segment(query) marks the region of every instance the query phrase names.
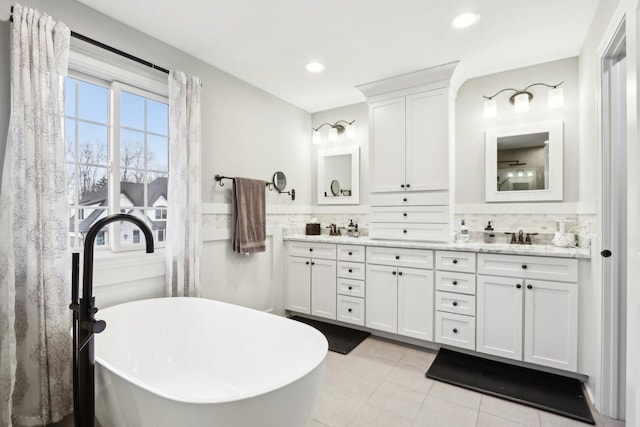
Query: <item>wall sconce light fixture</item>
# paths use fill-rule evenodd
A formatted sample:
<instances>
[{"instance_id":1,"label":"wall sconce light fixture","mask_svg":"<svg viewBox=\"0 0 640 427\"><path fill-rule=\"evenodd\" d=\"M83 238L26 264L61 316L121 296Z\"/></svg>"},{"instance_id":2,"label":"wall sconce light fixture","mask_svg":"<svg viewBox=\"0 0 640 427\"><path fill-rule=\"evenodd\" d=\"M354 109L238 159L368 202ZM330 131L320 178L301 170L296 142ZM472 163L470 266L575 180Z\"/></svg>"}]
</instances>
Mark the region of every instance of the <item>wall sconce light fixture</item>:
<instances>
[{"instance_id":1,"label":"wall sconce light fixture","mask_svg":"<svg viewBox=\"0 0 640 427\"><path fill-rule=\"evenodd\" d=\"M534 86L541 85L551 88L548 93L548 108L550 109L562 107L564 104L563 89L558 86L564 83L563 81L555 85L551 85L544 83L534 83L521 90L510 88L503 89L491 96L482 96L485 98L484 107L484 117L489 118L496 117L497 113L497 104L494 98L501 93L507 91L515 92L510 96L509 101L514 107L514 113L520 113L529 111L529 103L535 96L528 90Z\"/></svg>"},{"instance_id":2,"label":"wall sconce light fixture","mask_svg":"<svg viewBox=\"0 0 640 427\"><path fill-rule=\"evenodd\" d=\"M338 136L346 132L347 139L354 139L356 134L355 124L354 126L355 119L350 122L343 120L338 121L333 124L325 122L316 128L313 128L312 141L313 144L320 144L322 140L320 129L325 126L330 126L328 137L328 140L332 142L337 140ZM342 123L346 125L340 124Z\"/></svg>"}]
</instances>

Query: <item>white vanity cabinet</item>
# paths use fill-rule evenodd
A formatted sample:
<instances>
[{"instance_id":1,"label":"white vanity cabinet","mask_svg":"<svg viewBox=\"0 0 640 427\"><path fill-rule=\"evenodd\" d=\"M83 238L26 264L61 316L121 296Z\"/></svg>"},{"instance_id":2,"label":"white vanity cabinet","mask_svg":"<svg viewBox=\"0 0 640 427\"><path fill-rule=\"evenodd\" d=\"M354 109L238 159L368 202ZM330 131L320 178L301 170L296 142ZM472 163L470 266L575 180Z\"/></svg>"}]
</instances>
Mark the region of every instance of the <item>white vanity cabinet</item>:
<instances>
[{"instance_id":1,"label":"white vanity cabinet","mask_svg":"<svg viewBox=\"0 0 640 427\"><path fill-rule=\"evenodd\" d=\"M337 249L338 266L337 273L337 320L361 326L365 324L365 254L365 246L338 244Z\"/></svg>"},{"instance_id":2,"label":"white vanity cabinet","mask_svg":"<svg viewBox=\"0 0 640 427\"><path fill-rule=\"evenodd\" d=\"M291 311L308 314L336 320L336 288L337 284L336 277L337 266L336 257L336 244L331 244L296 242L289 242L288 248L289 254L287 263L286 308Z\"/></svg>"},{"instance_id":3,"label":"white vanity cabinet","mask_svg":"<svg viewBox=\"0 0 640 427\"><path fill-rule=\"evenodd\" d=\"M435 256L436 279L435 288L435 307L436 311L435 326L435 338L436 342L471 350L475 350L476 320L476 278L475 274L476 266L476 254L469 252L445 251L436 251Z\"/></svg>"},{"instance_id":4,"label":"white vanity cabinet","mask_svg":"<svg viewBox=\"0 0 640 427\"><path fill-rule=\"evenodd\" d=\"M393 248L367 247L366 282L366 307L365 318L367 327L388 332L429 341L433 339L433 252L429 250L399 249ZM417 265L424 268L415 268Z\"/></svg>"},{"instance_id":5,"label":"white vanity cabinet","mask_svg":"<svg viewBox=\"0 0 640 427\"><path fill-rule=\"evenodd\" d=\"M578 323L578 310L577 259L490 254L478 254L477 296L477 351L517 360L521 360L574 372L577 370Z\"/></svg>"}]
</instances>

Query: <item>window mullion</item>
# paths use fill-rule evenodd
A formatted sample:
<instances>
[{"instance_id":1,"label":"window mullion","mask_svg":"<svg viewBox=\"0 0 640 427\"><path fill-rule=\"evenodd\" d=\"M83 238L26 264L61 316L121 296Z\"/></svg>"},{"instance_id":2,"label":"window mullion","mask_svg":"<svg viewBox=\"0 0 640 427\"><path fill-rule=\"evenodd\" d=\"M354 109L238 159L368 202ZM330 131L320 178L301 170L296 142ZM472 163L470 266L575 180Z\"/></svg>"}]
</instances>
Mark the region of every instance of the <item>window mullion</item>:
<instances>
[{"instance_id":1,"label":"window mullion","mask_svg":"<svg viewBox=\"0 0 640 427\"><path fill-rule=\"evenodd\" d=\"M110 90L109 122L110 138L109 167L109 208L111 214L120 213L120 141L120 107L121 88L119 82L112 82ZM110 243L113 251L119 251L121 247L120 230L120 222L115 222L110 225Z\"/></svg>"}]
</instances>

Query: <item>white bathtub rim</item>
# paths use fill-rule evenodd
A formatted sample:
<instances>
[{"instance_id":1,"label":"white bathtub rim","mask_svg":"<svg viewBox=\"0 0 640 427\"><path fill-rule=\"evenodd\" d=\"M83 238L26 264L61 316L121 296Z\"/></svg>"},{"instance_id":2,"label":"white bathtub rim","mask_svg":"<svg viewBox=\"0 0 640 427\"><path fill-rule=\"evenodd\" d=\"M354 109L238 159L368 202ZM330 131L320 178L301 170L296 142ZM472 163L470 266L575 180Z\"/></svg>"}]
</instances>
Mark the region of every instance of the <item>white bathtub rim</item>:
<instances>
[{"instance_id":1,"label":"white bathtub rim","mask_svg":"<svg viewBox=\"0 0 640 427\"><path fill-rule=\"evenodd\" d=\"M95 359L96 363L107 369L114 374L141 388L171 401L189 404L218 404L231 403L253 398L263 395L282 388L308 375L324 363L328 352L328 343L325 336L316 329L301 322L297 322L281 316L278 317L292 321L305 326L309 332L324 340L324 350L322 353L322 357L314 361L308 369L294 377L283 377L283 381L275 385L262 388L256 388L246 394L235 395L231 398L195 398L191 396L187 398L180 396L170 394L165 391L151 385L117 368L100 357L96 354ZM277 315L246 307L215 300L211 300L203 298L187 297L163 297L161 298L153 298L129 302L113 306L116 307L135 304L142 301L148 302L154 300L163 300L167 299L178 300L195 299L211 301L218 304L222 304L232 306L236 309L254 311L270 316L277 316ZM106 307L102 312L109 310Z\"/></svg>"}]
</instances>

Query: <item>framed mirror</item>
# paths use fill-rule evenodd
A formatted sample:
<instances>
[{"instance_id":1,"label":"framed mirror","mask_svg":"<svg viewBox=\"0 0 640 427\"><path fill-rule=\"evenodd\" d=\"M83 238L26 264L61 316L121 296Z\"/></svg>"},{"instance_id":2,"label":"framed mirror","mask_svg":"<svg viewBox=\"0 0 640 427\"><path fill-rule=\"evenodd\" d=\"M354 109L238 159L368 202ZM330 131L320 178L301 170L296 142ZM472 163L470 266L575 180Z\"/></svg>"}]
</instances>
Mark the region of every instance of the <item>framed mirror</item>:
<instances>
[{"instance_id":1,"label":"framed mirror","mask_svg":"<svg viewBox=\"0 0 640 427\"><path fill-rule=\"evenodd\" d=\"M359 146L353 147L343 147L318 151L318 167L317 171L318 179L318 204L359 204Z\"/></svg>"},{"instance_id":2,"label":"framed mirror","mask_svg":"<svg viewBox=\"0 0 640 427\"><path fill-rule=\"evenodd\" d=\"M487 202L546 201L558 201L563 199L563 121L548 121L486 130L485 135L485 198Z\"/></svg>"}]
</instances>

